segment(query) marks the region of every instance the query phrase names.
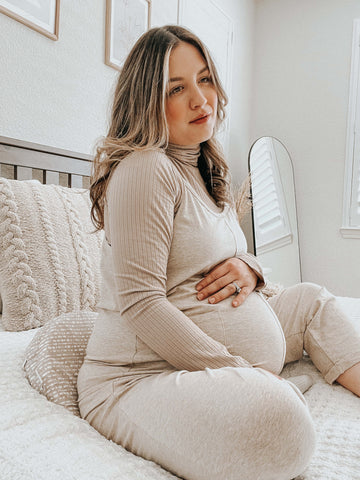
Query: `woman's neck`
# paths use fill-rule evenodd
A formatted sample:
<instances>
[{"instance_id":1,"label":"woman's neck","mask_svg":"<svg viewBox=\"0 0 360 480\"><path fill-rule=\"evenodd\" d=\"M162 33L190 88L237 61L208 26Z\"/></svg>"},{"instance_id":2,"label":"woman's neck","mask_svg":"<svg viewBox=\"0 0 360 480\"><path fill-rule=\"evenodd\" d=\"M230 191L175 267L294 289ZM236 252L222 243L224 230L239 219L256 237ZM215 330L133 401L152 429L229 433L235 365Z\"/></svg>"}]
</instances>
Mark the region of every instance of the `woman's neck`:
<instances>
[{"instance_id":1,"label":"woman's neck","mask_svg":"<svg viewBox=\"0 0 360 480\"><path fill-rule=\"evenodd\" d=\"M166 150L166 154L172 159L182 163L196 167L198 166L198 158L200 154L200 144L186 146L169 143L169 144Z\"/></svg>"}]
</instances>

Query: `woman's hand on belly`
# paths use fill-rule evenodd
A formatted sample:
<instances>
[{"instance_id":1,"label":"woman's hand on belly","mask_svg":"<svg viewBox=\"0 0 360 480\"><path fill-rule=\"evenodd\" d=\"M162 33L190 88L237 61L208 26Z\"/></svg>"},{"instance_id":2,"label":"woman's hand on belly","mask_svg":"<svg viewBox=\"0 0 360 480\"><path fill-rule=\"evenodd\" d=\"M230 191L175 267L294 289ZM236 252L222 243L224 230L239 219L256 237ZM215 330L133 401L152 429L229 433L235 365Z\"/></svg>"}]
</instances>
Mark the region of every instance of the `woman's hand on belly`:
<instances>
[{"instance_id":1,"label":"woman's hand on belly","mask_svg":"<svg viewBox=\"0 0 360 480\"><path fill-rule=\"evenodd\" d=\"M196 286L198 292L197 297L200 301L208 298L209 303L217 303L229 297L235 293L237 289L233 282L235 282L241 290L235 297L232 303L233 306L236 307L242 304L248 296L256 287L258 278L254 271L243 261L235 257L226 260L213 268Z\"/></svg>"}]
</instances>

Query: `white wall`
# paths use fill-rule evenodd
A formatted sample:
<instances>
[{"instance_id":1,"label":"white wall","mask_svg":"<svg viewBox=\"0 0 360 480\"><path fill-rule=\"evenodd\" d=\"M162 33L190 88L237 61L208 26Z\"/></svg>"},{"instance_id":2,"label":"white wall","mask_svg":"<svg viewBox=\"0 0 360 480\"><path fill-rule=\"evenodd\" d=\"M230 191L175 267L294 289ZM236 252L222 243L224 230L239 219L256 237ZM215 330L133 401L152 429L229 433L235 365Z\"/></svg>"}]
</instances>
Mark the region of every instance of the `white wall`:
<instances>
[{"instance_id":1,"label":"white wall","mask_svg":"<svg viewBox=\"0 0 360 480\"><path fill-rule=\"evenodd\" d=\"M294 162L298 207L299 229L303 280L326 285L336 295L360 297L360 241L355 239L343 239L339 231L341 227L346 134L353 19L360 18L360 4L359 0L273 0L256 0L256 9L254 55L253 110L251 136L253 140L264 135L271 135L280 139L287 147Z\"/></svg>"},{"instance_id":2,"label":"white wall","mask_svg":"<svg viewBox=\"0 0 360 480\"><path fill-rule=\"evenodd\" d=\"M233 59L232 63L233 73L231 91L227 92L229 96L229 102L231 109L229 157L228 159L234 181L241 182L247 175L247 161L251 139L250 124L249 120L251 116L252 105L253 57L255 6L253 0L223 0L221 3L222 8L230 15L234 22Z\"/></svg>"},{"instance_id":3,"label":"white wall","mask_svg":"<svg viewBox=\"0 0 360 480\"><path fill-rule=\"evenodd\" d=\"M232 18L234 23L233 56L232 66L233 72L231 90L228 94L229 98L230 114L228 160L233 180L239 186L248 174L248 155L251 144L250 120L252 109L253 73L254 35L255 11L255 4L253 0L223 0L220 7ZM248 242L249 251L253 251L251 216L246 216L241 224Z\"/></svg>"},{"instance_id":4,"label":"white wall","mask_svg":"<svg viewBox=\"0 0 360 480\"><path fill-rule=\"evenodd\" d=\"M2 73L0 79L0 134L6 136L85 153L89 153L95 140L105 129L105 121L107 109L107 96L117 72L104 64L105 2L91 2L84 0L61 2L59 40L53 41L8 17L0 13L0 52Z\"/></svg>"}]
</instances>

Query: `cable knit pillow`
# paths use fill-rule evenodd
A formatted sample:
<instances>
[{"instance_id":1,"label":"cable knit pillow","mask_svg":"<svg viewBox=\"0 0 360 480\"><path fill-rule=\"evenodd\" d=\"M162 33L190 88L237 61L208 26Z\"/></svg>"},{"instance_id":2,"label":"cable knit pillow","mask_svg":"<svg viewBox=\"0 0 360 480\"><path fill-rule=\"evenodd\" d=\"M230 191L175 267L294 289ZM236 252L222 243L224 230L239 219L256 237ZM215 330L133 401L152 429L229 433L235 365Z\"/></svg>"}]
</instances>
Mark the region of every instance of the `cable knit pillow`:
<instances>
[{"instance_id":1,"label":"cable knit pillow","mask_svg":"<svg viewBox=\"0 0 360 480\"><path fill-rule=\"evenodd\" d=\"M90 217L90 203L88 191L81 189L74 189L53 185L44 185L36 181L19 181L0 178L0 294L3 303L2 320L5 329L15 331L30 329L41 326L48 320L66 312L77 310L93 310L98 298L100 250L102 235L94 232Z\"/></svg>"},{"instance_id":2,"label":"cable knit pillow","mask_svg":"<svg viewBox=\"0 0 360 480\"><path fill-rule=\"evenodd\" d=\"M80 416L77 399L77 376L85 355L88 341L96 319L97 313L88 311L78 311L64 314L47 322L35 335L26 350L24 366L26 376L31 386L45 396L49 400L65 407L74 414Z\"/></svg>"}]
</instances>

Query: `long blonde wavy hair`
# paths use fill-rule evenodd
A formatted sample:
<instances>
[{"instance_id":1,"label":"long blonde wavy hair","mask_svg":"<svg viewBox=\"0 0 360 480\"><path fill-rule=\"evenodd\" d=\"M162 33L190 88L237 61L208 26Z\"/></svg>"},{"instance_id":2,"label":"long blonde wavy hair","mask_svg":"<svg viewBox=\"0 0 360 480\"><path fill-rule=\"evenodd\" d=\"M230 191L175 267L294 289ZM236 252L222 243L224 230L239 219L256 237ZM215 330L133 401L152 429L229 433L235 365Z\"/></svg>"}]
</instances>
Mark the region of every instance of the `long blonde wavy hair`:
<instances>
[{"instance_id":1,"label":"long blonde wavy hair","mask_svg":"<svg viewBox=\"0 0 360 480\"><path fill-rule=\"evenodd\" d=\"M169 134L166 118L165 109L167 94L169 56L172 50L182 41L195 46L206 61L218 98L216 130L224 119L227 97L222 87L213 61L207 49L197 36L183 27L172 25L150 29L141 36L130 52L119 75L114 96L110 125L107 135L98 143L94 160L90 189L90 196L92 201L91 216L97 229L104 229L104 212L106 188L112 172L122 159L132 152L147 149L166 149L169 141ZM221 148L214 137L201 144L198 166L207 189L219 207L230 201L229 172Z\"/></svg>"}]
</instances>

